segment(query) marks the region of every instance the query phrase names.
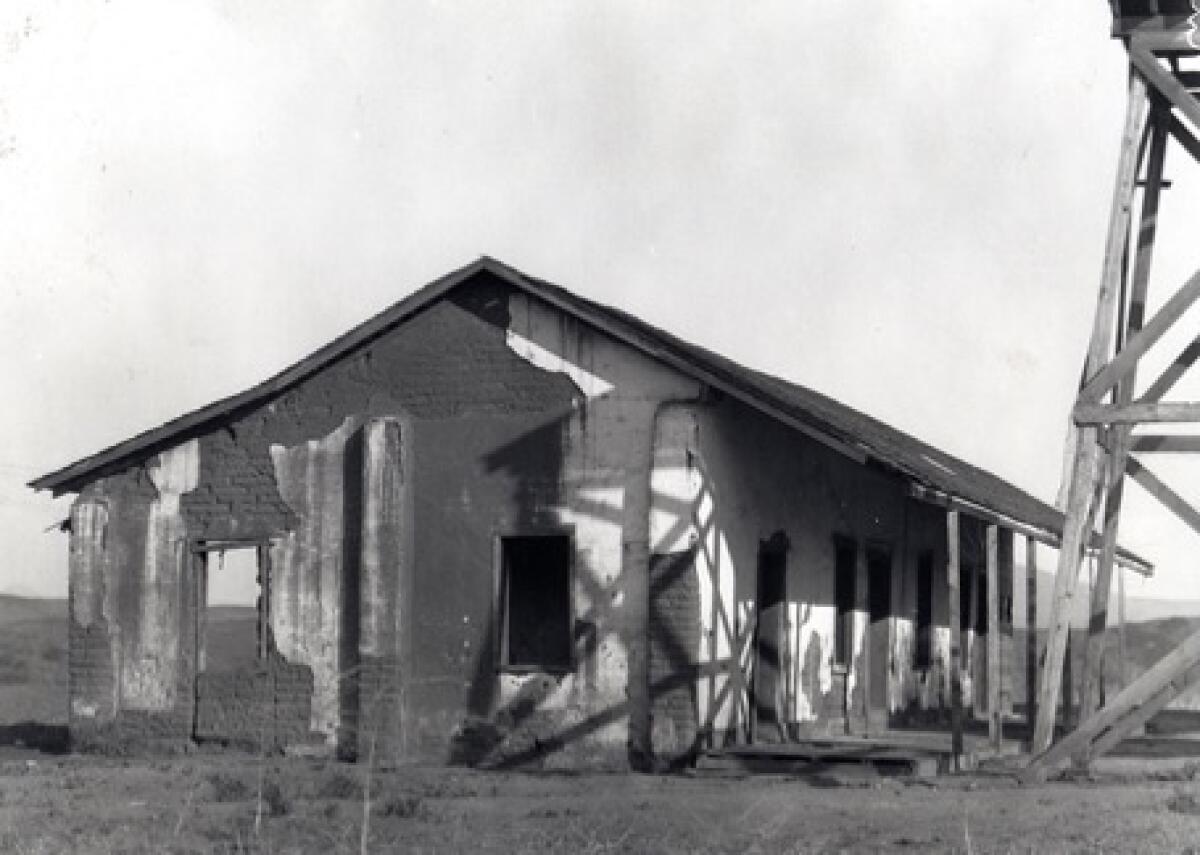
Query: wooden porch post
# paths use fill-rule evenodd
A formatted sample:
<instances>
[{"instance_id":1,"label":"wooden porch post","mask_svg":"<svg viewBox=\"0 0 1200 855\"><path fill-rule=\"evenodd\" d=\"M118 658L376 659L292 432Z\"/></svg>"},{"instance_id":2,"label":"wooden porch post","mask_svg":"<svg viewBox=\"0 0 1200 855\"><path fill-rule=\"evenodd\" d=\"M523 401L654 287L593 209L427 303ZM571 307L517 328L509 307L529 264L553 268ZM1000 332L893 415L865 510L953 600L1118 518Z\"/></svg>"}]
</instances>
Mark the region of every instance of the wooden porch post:
<instances>
[{"instance_id":1,"label":"wooden porch post","mask_svg":"<svg viewBox=\"0 0 1200 855\"><path fill-rule=\"evenodd\" d=\"M947 580L948 616L950 643L949 656L949 673L951 704L952 747L955 769L959 768L963 747L962 683L961 664L962 655L961 642L962 638L960 615L960 557L959 512L951 509L947 511Z\"/></svg>"},{"instance_id":2,"label":"wooden porch post","mask_svg":"<svg viewBox=\"0 0 1200 855\"><path fill-rule=\"evenodd\" d=\"M1037 594L1038 590L1037 543L1032 537L1026 535L1026 663L1025 686L1026 710L1029 740L1032 745L1037 718L1038 635Z\"/></svg>"},{"instance_id":3,"label":"wooden porch post","mask_svg":"<svg viewBox=\"0 0 1200 855\"><path fill-rule=\"evenodd\" d=\"M999 546L998 527L991 523L986 530L986 590L987 622L986 645L987 711L989 742L994 751L999 752L1002 736L1000 668L999 597Z\"/></svg>"}]
</instances>

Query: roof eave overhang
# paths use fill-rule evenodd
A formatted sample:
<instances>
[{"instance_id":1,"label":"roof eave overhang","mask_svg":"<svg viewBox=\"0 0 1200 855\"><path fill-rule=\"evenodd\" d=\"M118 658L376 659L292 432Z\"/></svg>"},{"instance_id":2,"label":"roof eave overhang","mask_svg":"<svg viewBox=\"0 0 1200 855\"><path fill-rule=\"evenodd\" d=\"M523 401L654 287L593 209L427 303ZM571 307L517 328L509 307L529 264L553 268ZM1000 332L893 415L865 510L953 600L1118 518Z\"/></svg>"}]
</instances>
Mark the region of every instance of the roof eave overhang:
<instances>
[{"instance_id":1,"label":"roof eave overhang","mask_svg":"<svg viewBox=\"0 0 1200 855\"><path fill-rule=\"evenodd\" d=\"M959 511L1024 535L1036 541L1057 549L1062 545L1060 532L1028 524L975 502L914 481L910 485L910 495L915 499ZM1146 577L1153 576L1154 564L1123 548L1116 553L1115 560L1118 565ZM1099 548L1094 545L1088 548L1089 553L1099 553Z\"/></svg>"}]
</instances>

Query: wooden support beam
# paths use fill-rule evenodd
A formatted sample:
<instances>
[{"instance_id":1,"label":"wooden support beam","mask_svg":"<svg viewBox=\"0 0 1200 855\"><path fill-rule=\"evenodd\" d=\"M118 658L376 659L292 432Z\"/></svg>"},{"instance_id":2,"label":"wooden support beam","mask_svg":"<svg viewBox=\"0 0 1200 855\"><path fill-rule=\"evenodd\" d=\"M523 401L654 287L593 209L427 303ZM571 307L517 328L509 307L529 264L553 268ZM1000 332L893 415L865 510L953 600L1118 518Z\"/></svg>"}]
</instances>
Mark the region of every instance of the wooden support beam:
<instances>
[{"instance_id":1,"label":"wooden support beam","mask_svg":"<svg viewBox=\"0 0 1200 855\"><path fill-rule=\"evenodd\" d=\"M1200 630L1186 639L1170 653L1123 690L1106 706L1052 747L1039 753L1021 773L1020 778L1023 782L1031 783L1043 780L1048 772L1078 752L1085 751L1092 757L1098 756L1096 741L1109 734L1103 743L1111 747L1125 738L1140 723L1137 711L1144 706L1165 703L1186 689L1190 682L1188 671L1200 664ZM1169 696L1164 700L1160 695L1165 692Z\"/></svg>"},{"instance_id":2,"label":"wooden support beam","mask_svg":"<svg viewBox=\"0 0 1200 855\"><path fill-rule=\"evenodd\" d=\"M1163 52L1181 55L1191 55L1197 52L1191 42L1187 28L1181 29L1157 29L1139 30L1131 35L1130 43L1148 51Z\"/></svg>"},{"instance_id":3,"label":"wooden support beam","mask_svg":"<svg viewBox=\"0 0 1200 855\"><path fill-rule=\"evenodd\" d=\"M1119 424L1200 422L1200 402L1139 402L1123 406L1082 403L1076 406L1073 413L1074 421L1081 426L1091 426L1111 424Z\"/></svg>"},{"instance_id":4,"label":"wooden support beam","mask_svg":"<svg viewBox=\"0 0 1200 855\"><path fill-rule=\"evenodd\" d=\"M1096 738L1087 753L1088 763L1109 752L1144 725L1174 699L1200 684L1200 668L1193 667L1178 678L1170 681L1164 688L1134 710L1122 722L1122 727L1109 729Z\"/></svg>"},{"instance_id":5,"label":"wooden support beam","mask_svg":"<svg viewBox=\"0 0 1200 855\"><path fill-rule=\"evenodd\" d=\"M1147 389L1139 399L1139 403L1146 403L1160 401L1163 397L1194 364L1200 356L1200 334L1182 350L1180 354Z\"/></svg>"},{"instance_id":6,"label":"wooden support beam","mask_svg":"<svg viewBox=\"0 0 1200 855\"><path fill-rule=\"evenodd\" d=\"M1127 686L1128 674L1126 626L1126 610L1125 573L1124 568L1118 567L1117 572L1118 595L1117 606L1118 659L1117 686L1120 691Z\"/></svg>"},{"instance_id":7,"label":"wooden support beam","mask_svg":"<svg viewBox=\"0 0 1200 855\"><path fill-rule=\"evenodd\" d=\"M1170 72L1163 68L1155 56L1135 39L1130 43L1128 52L1132 64L1151 86L1181 112L1195 128L1200 129L1200 103L1189 93L1184 85Z\"/></svg>"},{"instance_id":8,"label":"wooden support beam","mask_svg":"<svg viewBox=\"0 0 1200 855\"><path fill-rule=\"evenodd\" d=\"M1115 357L1089 380L1079 394L1080 400L1096 403L1134 369L1138 361L1152 345L1158 341L1200 297L1200 271L1197 271L1159 310L1145 326L1131 338ZM1155 214L1157 210L1157 195L1155 194ZM1161 145L1158 151L1161 159Z\"/></svg>"},{"instance_id":9,"label":"wooden support beam","mask_svg":"<svg viewBox=\"0 0 1200 855\"><path fill-rule=\"evenodd\" d=\"M986 527L986 587L987 625L986 648L987 698L987 711L989 742L994 751L999 752L1002 739L1001 677L1000 670L1000 637L999 582L999 539L998 528L993 524Z\"/></svg>"},{"instance_id":10,"label":"wooden support beam","mask_svg":"<svg viewBox=\"0 0 1200 855\"><path fill-rule=\"evenodd\" d=\"M1200 162L1200 141L1185 124L1172 114L1169 114L1166 119L1166 127L1171 135L1196 161Z\"/></svg>"},{"instance_id":11,"label":"wooden support beam","mask_svg":"<svg viewBox=\"0 0 1200 855\"><path fill-rule=\"evenodd\" d=\"M1056 575L1046 653L1040 681L1033 749L1040 752L1049 747L1054 733L1054 718L1069 633L1069 624L1081 557L1090 538L1095 509L1094 494L1100 463L1098 431L1094 425L1085 424L1076 432L1062 539ZM1111 351L1117 292L1122 279L1123 260L1128 246L1128 234L1135 181L1139 166L1138 150L1147 111L1146 83L1142 76L1131 72L1126 115L1096 311L1087 357L1084 366L1084 377L1090 377L1106 361Z\"/></svg>"},{"instance_id":12,"label":"wooden support beam","mask_svg":"<svg viewBox=\"0 0 1200 855\"><path fill-rule=\"evenodd\" d=\"M963 751L962 662L960 603L960 523L958 511L951 509L946 511L947 560L947 588L949 633L950 637L949 670L951 705L952 748L955 769L958 770Z\"/></svg>"},{"instance_id":13,"label":"wooden support beam","mask_svg":"<svg viewBox=\"0 0 1200 855\"><path fill-rule=\"evenodd\" d=\"M1188 501L1163 482L1136 459L1132 456L1127 459L1126 468L1129 475L1152 496L1196 532L1200 534L1200 512Z\"/></svg>"},{"instance_id":14,"label":"wooden support beam","mask_svg":"<svg viewBox=\"0 0 1200 855\"><path fill-rule=\"evenodd\" d=\"M1118 329L1118 357L1109 366L1131 354L1135 354L1115 383L1114 402L1120 407L1132 401L1137 374L1137 352L1143 351L1177 319L1176 308L1164 307L1143 327L1157 224L1161 186L1165 162L1167 132L1161 119L1165 110L1157 109L1152 117L1145 189L1139 214L1139 226L1124 329ZM1090 613L1081 679L1080 718L1086 721L1094 712L1101 689L1112 572L1116 553L1120 514L1123 501L1125 463L1132 430L1131 426L1119 426L1112 431L1100 549L1090 604ZM1200 274L1196 274L1195 287L1200 295ZM1185 286L1168 304L1176 301ZM1149 333L1150 343L1142 342ZM1086 755L1079 758L1086 764Z\"/></svg>"},{"instance_id":15,"label":"wooden support beam","mask_svg":"<svg viewBox=\"0 0 1200 855\"><path fill-rule=\"evenodd\" d=\"M998 532L998 586L999 632L999 691L1001 714L1010 717L1014 709L1015 663L1016 652L1014 638L1015 583L1014 562L1014 532L1001 527Z\"/></svg>"},{"instance_id":16,"label":"wooden support beam","mask_svg":"<svg viewBox=\"0 0 1200 855\"><path fill-rule=\"evenodd\" d=\"M1037 561L1037 541L1027 536L1025 569L1026 575L1026 659L1025 692L1028 731L1027 738L1032 744L1036 719L1038 660L1038 626L1037 603L1038 578Z\"/></svg>"},{"instance_id":17,"label":"wooden support beam","mask_svg":"<svg viewBox=\"0 0 1200 855\"><path fill-rule=\"evenodd\" d=\"M1200 90L1200 72L1192 71L1180 71L1175 74L1176 78L1190 91L1196 90Z\"/></svg>"},{"instance_id":18,"label":"wooden support beam","mask_svg":"<svg viewBox=\"0 0 1200 855\"><path fill-rule=\"evenodd\" d=\"M1062 668L1061 687L1061 703L1062 713L1061 717L1063 728L1069 730L1074 719L1072 712L1074 700L1074 647L1073 640L1069 627L1064 650L1064 663Z\"/></svg>"},{"instance_id":19,"label":"wooden support beam","mask_svg":"<svg viewBox=\"0 0 1200 855\"><path fill-rule=\"evenodd\" d=\"M1200 452L1200 435L1138 435L1131 438L1129 451L1137 453L1195 453Z\"/></svg>"}]
</instances>

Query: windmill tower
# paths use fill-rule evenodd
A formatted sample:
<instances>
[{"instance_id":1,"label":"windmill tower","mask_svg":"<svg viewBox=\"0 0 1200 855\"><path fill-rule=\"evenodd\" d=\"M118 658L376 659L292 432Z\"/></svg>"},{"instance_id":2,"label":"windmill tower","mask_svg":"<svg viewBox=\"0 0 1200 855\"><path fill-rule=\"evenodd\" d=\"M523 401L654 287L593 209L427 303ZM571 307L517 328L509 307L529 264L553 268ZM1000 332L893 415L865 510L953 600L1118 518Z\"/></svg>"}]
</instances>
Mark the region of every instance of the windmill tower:
<instances>
[{"instance_id":1,"label":"windmill tower","mask_svg":"<svg viewBox=\"0 0 1200 855\"><path fill-rule=\"evenodd\" d=\"M1169 145L1200 162L1200 40L1192 0L1112 0L1113 36L1122 40L1130 63L1128 101L1094 323L1079 391L1071 414L1076 428L1069 442L1066 516L1055 582L1050 629L1040 675L1031 762L1023 774L1034 779L1070 757L1083 764L1113 747L1180 693L1200 682L1200 632L1188 639L1099 710L1096 699L1124 482L1127 475L1200 536L1200 512L1153 472L1152 455L1200 453L1200 437L1154 432L1163 423L1200 423L1200 402L1168 401L1168 392L1200 356L1200 334L1150 383L1138 382L1138 364L1200 297L1200 271L1166 299L1151 318L1145 315L1163 179L1163 163ZM1092 596L1079 725L1053 746L1055 715L1082 555L1099 527L1101 546Z\"/></svg>"}]
</instances>

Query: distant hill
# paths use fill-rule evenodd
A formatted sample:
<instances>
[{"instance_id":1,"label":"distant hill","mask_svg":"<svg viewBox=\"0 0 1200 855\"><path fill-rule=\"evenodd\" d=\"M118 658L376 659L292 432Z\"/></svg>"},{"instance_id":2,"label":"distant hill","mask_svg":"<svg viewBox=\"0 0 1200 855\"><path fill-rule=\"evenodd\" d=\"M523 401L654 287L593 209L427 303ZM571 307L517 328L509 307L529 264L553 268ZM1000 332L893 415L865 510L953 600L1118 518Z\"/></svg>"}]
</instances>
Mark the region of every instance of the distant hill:
<instances>
[{"instance_id":1,"label":"distant hill","mask_svg":"<svg viewBox=\"0 0 1200 855\"><path fill-rule=\"evenodd\" d=\"M33 721L48 724L66 723L68 714L67 635L67 601L63 599L37 599L0 595L0 724Z\"/></svg>"},{"instance_id":2,"label":"distant hill","mask_svg":"<svg viewBox=\"0 0 1200 855\"><path fill-rule=\"evenodd\" d=\"M1200 599L1140 598L1126 594L1126 620L1130 622L1143 622L1175 617L1200 617ZM1040 571L1039 575L1037 604L1039 625L1044 628L1048 625L1053 597L1055 578L1053 572ZM1078 597L1076 613L1073 617L1073 625L1080 627L1086 626L1087 597ZM1024 585L1024 569L1019 564L1015 569L1017 586ZM1110 624L1116 622L1115 612L1110 615ZM1080 585L1086 585L1086 577L1081 574ZM1113 584L1112 602L1115 606L1115 583ZM1018 591L1019 599L1024 601L1024 591ZM1023 615L1016 615L1018 623L1023 623Z\"/></svg>"},{"instance_id":3,"label":"distant hill","mask_svg":"<svg viewBox=\"0 0 1200 855\"><path fill-rule=\"evenodd\" d=\"M1126 620L1133 622L1142 622L1174 617L1200 617L1200 600L1186 599L1177 600L1133 598L1129 597L1126 604Z\"/></svg>"},{"instance_id":4,"label":"distant hill","mask_svg":"<svg viewBox=\"0 0 1200 855\"><path fill-rule=\"evenodd\" d=\"M0 595L0 724L32 721L50 724L66 722L68 709L67 645L67 601L63 599L39 599ZM209 608L208 656L211 669L222 670L253 663L257 615L252 607L216 606ZM1126 626L1128 678L1132 679L1170 652L1187 636L1200 629L1200 614L1131 621ZM1014 702L1024 703L1025 631L1019 628L1014 632L1013 681ZM1108 634L1104 681L1111 693L1119 686L1118 672L1119 662L1116 632ZM1073 664L1079 674L1087 635L1081 628L1072 631ZM1154 600L1138 601L1138 614L1153 614L1162 609L1180 608L1181 604ZM1200 710L1200 691L1180 700L1177 706ZM1039 631L1039 642L1044 644L1045 630Z\"/></svg>"}]
</instances>

